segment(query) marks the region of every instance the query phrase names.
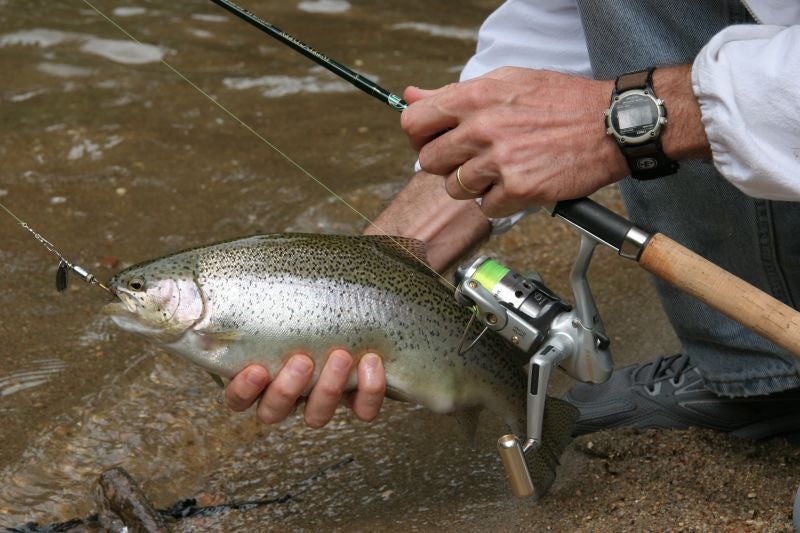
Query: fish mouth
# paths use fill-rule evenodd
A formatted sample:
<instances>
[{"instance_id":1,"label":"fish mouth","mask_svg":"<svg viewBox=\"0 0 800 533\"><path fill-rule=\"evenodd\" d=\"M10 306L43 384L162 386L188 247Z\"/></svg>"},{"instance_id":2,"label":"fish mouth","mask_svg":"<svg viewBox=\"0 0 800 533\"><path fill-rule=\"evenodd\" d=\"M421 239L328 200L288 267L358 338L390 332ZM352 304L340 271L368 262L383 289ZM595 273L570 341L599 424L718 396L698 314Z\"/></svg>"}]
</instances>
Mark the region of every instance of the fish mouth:
<instances>
[{"instance_id":1,"label":"fish mouth","mask_svg":"<svg viewBox=\"0 0 800 533\"><path fill-rule=\"evenodd\" d=\"M117 288L112 288L112 292L116 295L118 299L107 304L102 308L101 312L110 318L117 326L126 331L149 337L157 336L163 333L163 329L146 322L141 313L141 309L137 304L137 300L123 289Z\"/></svg>"},{"instance_id":2,"label":"fish mouth","mask_svg":"<svg viewBox=\"0 0 800 533\"><path fill-rule=\"evenodd\" d=\"M122 290L112 286L110 289L117 299L103 306L102 313L111 316L132 315L136 315L136 307L135 300Z\"/></svg>"}]
</instances>

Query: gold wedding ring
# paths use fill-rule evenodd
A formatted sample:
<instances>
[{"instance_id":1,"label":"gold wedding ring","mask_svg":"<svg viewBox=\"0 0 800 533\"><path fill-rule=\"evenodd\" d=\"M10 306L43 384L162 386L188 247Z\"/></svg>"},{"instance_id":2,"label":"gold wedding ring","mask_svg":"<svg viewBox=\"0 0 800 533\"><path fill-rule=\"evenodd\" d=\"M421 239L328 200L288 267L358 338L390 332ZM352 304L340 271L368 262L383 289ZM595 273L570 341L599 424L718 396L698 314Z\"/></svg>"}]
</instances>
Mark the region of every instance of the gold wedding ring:
<instances>
[{"instance_id":1,"label":"gold wedding ring","mask_svg":"<svg viewBox=\"0 0 800 533\"><path fill-rule=\"evenodd\" d=\"M456 179L459 186L463 191L472 196L476 196L476 197L481 195L483 191L477 190L472 189L464 185L461 178L460 173L463 165L460 165L457 170L456 175Z\"/></svg>"}]
</instances>

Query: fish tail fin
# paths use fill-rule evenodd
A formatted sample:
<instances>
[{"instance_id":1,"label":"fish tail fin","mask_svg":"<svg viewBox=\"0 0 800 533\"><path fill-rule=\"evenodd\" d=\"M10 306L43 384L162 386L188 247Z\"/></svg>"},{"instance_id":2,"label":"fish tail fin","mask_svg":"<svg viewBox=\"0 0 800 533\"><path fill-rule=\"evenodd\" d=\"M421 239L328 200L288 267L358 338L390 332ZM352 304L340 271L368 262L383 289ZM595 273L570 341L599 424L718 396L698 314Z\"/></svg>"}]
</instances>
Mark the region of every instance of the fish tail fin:
<instances>
[{"instance_id":1,"label":"fish tail fin","mask_svg":"<svg viewBox=\"0 0 800 533\"><path fill-rule=\"evenodd\" d=\"M555 480L557 467L559 459L572 439L572 434L579 414L577 408L564 400L548 396L545 405L541 445L535 450L526 454L526 461L533 483L537 500L547 492Z\"/></svg>"}]
</instances>

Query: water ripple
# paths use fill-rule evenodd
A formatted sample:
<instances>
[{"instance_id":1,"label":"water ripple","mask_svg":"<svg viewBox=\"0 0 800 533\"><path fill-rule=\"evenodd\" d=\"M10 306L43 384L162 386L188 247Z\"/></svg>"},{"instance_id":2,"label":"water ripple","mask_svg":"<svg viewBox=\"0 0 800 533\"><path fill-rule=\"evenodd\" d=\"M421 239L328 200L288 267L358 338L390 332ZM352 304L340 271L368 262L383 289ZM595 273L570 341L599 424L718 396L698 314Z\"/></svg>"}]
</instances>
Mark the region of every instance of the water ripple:
<instances>
[{"instance_id":1,"label":"water ripple","mask_svg":"<svg viewBox=\"0 0 800 533\"><path fill-rule=\"evenodd\" d=\"M66 366L64 362L58 359L43 359L32 361L34 365L33 369L20 370L0 379L0 398L6 397L21 391L41 385L45 383L64 370Z\"/></svg>"}]
</instances>

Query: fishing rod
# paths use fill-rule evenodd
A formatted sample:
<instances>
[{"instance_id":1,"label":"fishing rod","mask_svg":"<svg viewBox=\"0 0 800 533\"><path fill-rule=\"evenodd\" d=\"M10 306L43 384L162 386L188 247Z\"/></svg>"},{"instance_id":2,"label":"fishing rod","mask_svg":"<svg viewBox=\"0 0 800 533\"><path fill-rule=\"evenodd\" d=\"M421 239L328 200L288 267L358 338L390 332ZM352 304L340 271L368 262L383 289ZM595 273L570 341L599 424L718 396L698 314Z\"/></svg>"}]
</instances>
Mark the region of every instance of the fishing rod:
<instances>
[{"instance_id":1,"label":"fishing rod","mask_svg":"<svg viewBox=\"0 0 800 533\"><path fill-rule=\"evenodd\" d=\"M228 0L211 0L211 1L270 36L305 56L336 75L344 79L359 89L381 101L397 111L402 111L407 107L407 103L399 96L390 92L373 81L354 71L321 53L247 10Z\"/></svg>"},{"instance_id":2,"label":"fishing rod","mask_svg":"<svg viewBox=\"0 0 800 533\"><path fill-rule=\"evenodd\" d=\"M646 270L701 301L730 318L755 331L779 346L800 357L800 313L769 295L689 250L660 233L650 233L592 200L586 197L556 203L545 208L552 216L561 218L599 244L610 247L622 257L636 261ZM313 49L229 0L210 0L233 14L319 64L363 91L382 101L397 111L407 108L407 103L379 85Z\"/></svg>"}]
</instances>

